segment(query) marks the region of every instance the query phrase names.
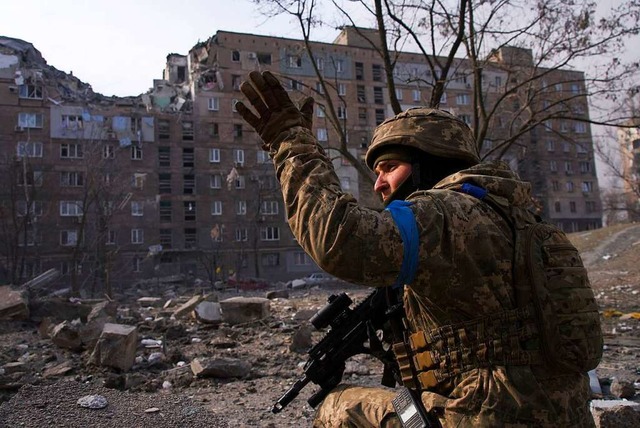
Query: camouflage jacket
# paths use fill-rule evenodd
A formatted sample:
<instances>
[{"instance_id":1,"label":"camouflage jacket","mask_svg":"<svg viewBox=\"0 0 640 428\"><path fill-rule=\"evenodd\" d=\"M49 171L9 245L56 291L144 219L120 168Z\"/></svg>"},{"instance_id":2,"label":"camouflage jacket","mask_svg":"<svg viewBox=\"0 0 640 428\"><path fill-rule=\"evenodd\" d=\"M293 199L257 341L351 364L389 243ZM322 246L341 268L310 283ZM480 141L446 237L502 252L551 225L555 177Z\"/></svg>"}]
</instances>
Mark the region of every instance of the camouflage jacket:
<instances>
[{"instance_id":1,"label":"camouflage jacket","mask_svg":"<svg viewBox=\"0 0 640 428\"><path fill-rule=\"evenodd\" d=\"M513 237L508 223L490 206L472 196L450 189L466 181L482 187L495 197L506 201L524 216L530 215L526 209L531 200L529 184L523 182L502 162L496 161L479 165L445 178L431 190L415 192L407 198L415 215L420 237L418 269L413 284L405 286L404 303L410 330L414 332L466 321L512 308L515 304L512 284ZM369 209L359 205L353 196L343 191L330 162L309 130L294 127L283 134L271 153L282 189L289 224L298 242L322 269L349 282L375 287L392 285L400 271L403 255L403 241L389 212ZM466 371L422 395L426 406L444 409L447 425L502 425L514 423L562 426L593 426L588 406L589 390L587 375L551 376L528 366L497 366Z\"/></svg>"}]
</instances>

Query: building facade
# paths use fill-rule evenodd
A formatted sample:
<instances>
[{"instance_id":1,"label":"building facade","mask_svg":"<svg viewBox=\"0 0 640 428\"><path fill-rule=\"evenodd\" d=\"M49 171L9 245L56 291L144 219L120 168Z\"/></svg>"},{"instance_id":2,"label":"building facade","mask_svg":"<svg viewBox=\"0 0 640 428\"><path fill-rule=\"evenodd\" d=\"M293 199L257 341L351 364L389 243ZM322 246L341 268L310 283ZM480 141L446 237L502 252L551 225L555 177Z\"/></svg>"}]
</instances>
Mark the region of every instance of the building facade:
<instances>
[{"instance_id":1,"label":"building facade","mask_svg":"<svg viewBox=\"0 0 640 428\"><path fill-rule=\"evenodd\" d=\"M618 143L620 148L622 188L622 198L620 207L625 214L626 220L632 221L636 221L640 220L640 125L636 122L630 122L626 124L635 126L623 129L618 131Z\"/></svg>"},{"instance_id":2,"label":"building facade","mask_svg":"<svg viewBox=\"0 0 640 428\"><path fill-rule=\"evenodd\" d=\"M162 78L154 81L152 89L138 97L116 98L93 93L90 86L46 64L39 52L28 42L0 37L0 143L4 176L1 199L5 247L2 252L4 280L16 283L51 268L61 269L62 281L82 290L131 284L142 279L178 274L196 276L209 281L256 277L278 282L302 276L319 269L299 247L286 224L286 215L271 162L261 149L259 139L234 109L241 96L239 86L249 71L272 70L283 82L296 101L307 95L316 98L313 131L330 156L344 189L369 207L381 208L372 191L373 179L361 163L376 125L393 115L382 61L366 39L352 28L345 28L334 43L306 43L300 40L219 31L207 41L194 46L187 55L169 54ZM569 232L601 227L601 210L589 127L582 122L552 121L520 137L515 147L502 156L526 179L530 180L544 216ZM420 54L400 53L394 72L395 94L403 109L427 104L433 78ZM448 84L440 104L473 127L473 88L461 59L458 74ZM563 76L548 75L549 109L556 91L576 91L575 109L588 116L583 77L579 72L558 72ZM496 67L486 70L489 96L499 97L501 83L512 77L499 66L519 54L517 61L527 61L527 53L518 50L496 54ZM508 115L491 129L495 136L509 127ZM487 158L495 156L490 137L482 147ZM561 89L555 81L567 82L567 73L576 74Z\"/></svg>"}]
</instances>

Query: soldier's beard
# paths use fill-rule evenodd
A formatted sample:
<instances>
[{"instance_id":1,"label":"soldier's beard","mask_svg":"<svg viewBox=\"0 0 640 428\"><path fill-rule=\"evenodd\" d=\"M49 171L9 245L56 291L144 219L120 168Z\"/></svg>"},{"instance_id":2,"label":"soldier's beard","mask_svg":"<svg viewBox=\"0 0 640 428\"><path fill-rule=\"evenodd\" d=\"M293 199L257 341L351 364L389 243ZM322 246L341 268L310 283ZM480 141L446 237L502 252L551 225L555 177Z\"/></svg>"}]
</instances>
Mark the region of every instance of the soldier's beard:
<instances>
[{"instance_id":1,"label":"soldier's beard","mask_svg":"<svg viewBox=\"0 0 640 428\"><path fill-rule=\"evenodd\" d=\"M413 193L419 190L430 190L442 177L434 177L431 171L421 167L420 163L412 163L412 172L398 188L394 192L390 194L388 198L383 201L385 207L394 200L404 200Z\"/></svg>"},{"instance_id":2,"label":"soldier's beard","mask_svg":"<svg viewBox=\"0 0 640 428\"><path fill-rule=\"evenodd\" d=\"M419 189L414 182L412 172L405 180L395 191L390 194L388 198L383 201L384 206L387 207L392 201L397 200L404 200L412 193Z\"/></svg>"}]
</instances>

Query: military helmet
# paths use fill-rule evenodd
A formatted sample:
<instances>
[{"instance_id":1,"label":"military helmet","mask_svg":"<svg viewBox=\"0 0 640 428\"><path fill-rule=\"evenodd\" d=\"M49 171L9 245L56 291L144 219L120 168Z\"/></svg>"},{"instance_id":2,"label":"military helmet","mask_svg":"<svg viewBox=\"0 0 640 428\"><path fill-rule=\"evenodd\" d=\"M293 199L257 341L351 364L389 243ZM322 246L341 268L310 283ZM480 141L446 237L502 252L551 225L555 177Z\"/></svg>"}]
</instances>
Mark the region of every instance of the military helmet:
<instances>
[{"instance_id":1,"label":"military helmet","mask_svg":"<svg viewBox=\"0 0 640 428\"><path fill-rule=\"evenodd\" d=\"M479 163L480 159L472 132L464 122L448 112L436 109L419 107L409 109L391 118L386 120L375 129L371 144L365 156L366 163L372 171L375 167L374 163L385 147L398 146L413 148L434 156L465 161L472 165Z\"/></svg>"}]
</instances>

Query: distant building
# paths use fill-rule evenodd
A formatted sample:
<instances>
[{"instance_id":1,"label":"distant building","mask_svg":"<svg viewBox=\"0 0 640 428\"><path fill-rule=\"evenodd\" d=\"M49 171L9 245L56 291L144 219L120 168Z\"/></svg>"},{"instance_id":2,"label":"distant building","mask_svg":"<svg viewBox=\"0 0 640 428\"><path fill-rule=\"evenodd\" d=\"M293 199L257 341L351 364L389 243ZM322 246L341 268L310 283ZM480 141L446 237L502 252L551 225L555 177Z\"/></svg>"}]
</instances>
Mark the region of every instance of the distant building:
<instances>
[{"instance_id":1,"label":"distant building","mask_svg":"<svg viewBox=\"0 0 640 428\"><path fill-rule=\"evenodd\" d=\"M6 281L25 279L51 268L61 269L64 280L80 288L127 285L139 280L181 273L212 281L225 280L232 274L239 278L259 277L274 281L300 277L319 269L297 244L287 225L281 196L271 161L259 147L259 139L235 111L235 103L243 97L238 87L250 70L271 70L281 78L295 100L309 94L317 97L313 131L332 159L343 188L369 207L381 207L368 180L337 149L338 134L325 114L332 107L347 131L349 155L362 160L376 125L392 115L384 67L369 43L351 27L346 27L333 43L313 43L314 65L302 40L219 31L207 41L194 46L187 55L169 54L162 79L154 80L152 90L138 97L105 97L92 91L91 86L48 65L31 43L0 36L0 160L3 245L0 256L3 261L0 276ZM602 212L594 164L591 131L583 122L555 121L522 137L519 146L505 157L520 174L533 183L533 192L545 217L570 232L600 227ZM430 74L421 55L401 52L394 73L397 95L403 108L425 105L430 95ZM441 105L474 127L471 98L473 88L460 59L460 72L448 85ZM575 91L575 109L588 118L582 72L559 71L549 74L549 103L558 91ZM486 70L493 96L499 96L501 83L510 78L499 65L507 61L530 62L528 51L504 49L495 53L496 69ZM497 122L492 130L496 136L510 124ZM315 69L324 75L328 86L320 86ZM330 106L322 96L326 90L336 101ZM491 137L482 148L484 154L491 152ZM560 88L554 80L576 82Z\"/></svg>"},{"instance_id":2,"label":"distant building","mask_svg":"<svg viewBox=\"0 0 640 428\"><path fill-rule=\"evenodd\" d=\"M622 193L623 201L621 201L625 210L627 220L636 221L640 221L640 125L636 122L636 127L621 129L618 132L618 141L620 149L622 169ZM627 124L634 125L634 121Z\"/></svg>"}]
</instances>

